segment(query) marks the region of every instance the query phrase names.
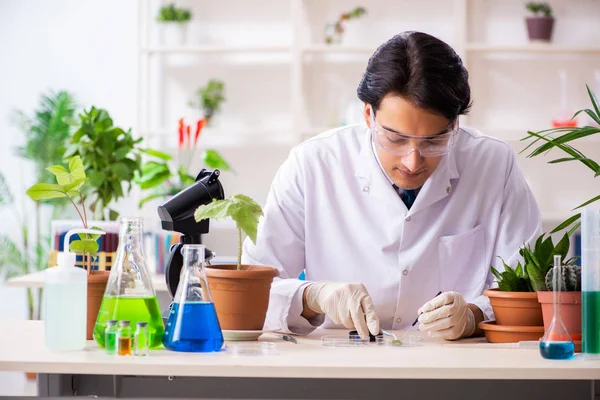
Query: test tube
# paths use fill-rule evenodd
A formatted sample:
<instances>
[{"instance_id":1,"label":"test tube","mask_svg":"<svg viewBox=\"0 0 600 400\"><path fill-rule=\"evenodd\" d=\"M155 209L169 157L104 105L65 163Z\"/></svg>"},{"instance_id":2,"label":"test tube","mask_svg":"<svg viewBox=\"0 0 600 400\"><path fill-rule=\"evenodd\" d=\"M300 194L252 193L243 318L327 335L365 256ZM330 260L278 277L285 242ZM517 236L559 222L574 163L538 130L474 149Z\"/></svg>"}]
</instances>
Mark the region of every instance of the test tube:
<instances>
[{"instance_id":1,"label":"test tube","mask_svg":"<svg viewBox=\"0 0 600 400\"><path fill-rule=\"evenodd\" d=\"M582 264L581 272L582 308L582 352L585 358L600 358L600 208L592 204L584 208L581 213L581 244L582 256L581 260Z\"/></svg>"},{"instance_id":2,"label":"test tube","mask_svg":"<svg viewBox=\"0 0 600 400\"><path fill-rule=\"evenodd\" d=\"M106 324L105 333L105 348L107 354L113 355L117 353L117 346L116 342L117 342L116 338L118 329L116 320L108 320Z\"/></svg>"},{"instance_id":3,"label":"test tube","mask_svg":"<svg viewBox=\"0 0 600 400\"><path fill-rule=\"evenodd\" d=\"M134 356L145 356L149 355L149 334L146 322L138 322L136 325L136 330L134 336Z\"/></svg>"},{"instance_id":4,"label":"test tube","mask_svg":"<svg viewBox=\"0 0 600 400\"><path fill-rule=\"evenodd\" d=\"M131 355L132 345L131 347L132 338L130 325L130 321L126 320L121 320L119 323L120 327L117 333L117 347L119 356L126 356Z\"/></svg>"}]
</instances>

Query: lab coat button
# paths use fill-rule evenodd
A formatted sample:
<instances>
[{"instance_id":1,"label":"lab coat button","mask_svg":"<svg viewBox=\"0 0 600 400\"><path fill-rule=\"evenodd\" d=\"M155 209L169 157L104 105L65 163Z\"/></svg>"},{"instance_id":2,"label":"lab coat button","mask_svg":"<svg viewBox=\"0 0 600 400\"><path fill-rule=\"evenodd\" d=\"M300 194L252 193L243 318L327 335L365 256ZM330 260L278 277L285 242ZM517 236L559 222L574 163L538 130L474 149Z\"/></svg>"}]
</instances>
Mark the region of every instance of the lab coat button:
<instances>
[{"instance_id":1,"label":"lab coat button","mask_svg":"<svg viewBox=\"0 0 600 400\"><path fill-rule=\"evenodd\" d=\"M403 273L404 276L408 275L408 270L404 270Z\"/></svg>"},{"instance_id":2,"label":"lab coat button","mask_svg":"<svg viewBox=\"0 0 600 400\"><path fill-rule=\"evenodd\" d=\"M411 220L411 217L409 216L407 217L406 217L405 221L407 221L407 222Z\"/></svg>"},{"instance_id":3,"label":"lab coat button","mask_svg":"<svg viewBox=\"0 0 600 400\"><path fill-rule=\"evenodd\" d=\"M396 323L400 324L402 321L402 319L401 318L397 318L396 321Z\"/></svg>"},{"instance_id":4,"label":"lab coat button","mask_svg":"<svg viewBox=\"0 0 600 400\"><path fill-rule=\"evenodd\" d=\"M370 189L371 188L367 185L363 187L363 192L368 193L369 193Z\"/></svg>"}]
</instances>

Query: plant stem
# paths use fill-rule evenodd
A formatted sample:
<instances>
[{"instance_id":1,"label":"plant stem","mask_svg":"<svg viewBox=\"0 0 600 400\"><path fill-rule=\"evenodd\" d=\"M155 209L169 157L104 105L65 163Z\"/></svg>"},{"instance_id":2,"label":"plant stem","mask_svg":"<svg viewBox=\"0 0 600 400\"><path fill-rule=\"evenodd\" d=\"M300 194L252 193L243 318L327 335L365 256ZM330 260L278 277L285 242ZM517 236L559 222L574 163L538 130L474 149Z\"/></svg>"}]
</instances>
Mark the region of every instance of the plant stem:
<instances>
[{"instance_id":1,"label":"plant stem","mask_svg":"<svg viewBox=\"0 0 600 400\"><path fill-rule=\"evenodd\" d=\"M36 241L34 245L34 247L36 250L38 245L39 247L41 240L41 224L40 220L41 220L40 216L41 212L41 206L40 201L36 201L35 204L36 225Z\"/></svg>"},{"instance_id":2,"label":"plant stem","mask_svg":"<svg viewBox=\"0 0 600 400\"><path fill-rule=\"evenodd\" d=\"M86 209L82 193L80 192L82 191L78 191L81 199L81 203L83 210L85 221L83 226L87 228L87 216Z\"/></svg>"},{"instance_id":3,"label":"plant stem","mask_svg":"<svg viewBox=\"0 0 600 400\"><path fill-rule=\"evenodd\" d=\"M67 196L75 208L77 212L81 219L84 226L84 228L88 229L87 228L87 224L78 208L75 203L71 197Z\"/></svg>"},{"instance_id":4,"label":"plant stem","mask_svg":"<svg viewBox=\"0 0 600 400\"><path fill-rule=\"evenodd\" d=\"M33 318L33 308L34 302L32 289L30 288L27 289L28 307L28 312L29 320L32 320Z\"/></svg>"},{"instance_id":5,"label":"plant stem","mask_svg":"<svg viewBox=\"0 0 600 400\"><path fill-rule=\"evenodd\" d=\"M242 248L242 232L241 228L238 228L238 245L237 264L237 269L240 270L241 270L241 266Z\"/></svg>"}]
</instances>

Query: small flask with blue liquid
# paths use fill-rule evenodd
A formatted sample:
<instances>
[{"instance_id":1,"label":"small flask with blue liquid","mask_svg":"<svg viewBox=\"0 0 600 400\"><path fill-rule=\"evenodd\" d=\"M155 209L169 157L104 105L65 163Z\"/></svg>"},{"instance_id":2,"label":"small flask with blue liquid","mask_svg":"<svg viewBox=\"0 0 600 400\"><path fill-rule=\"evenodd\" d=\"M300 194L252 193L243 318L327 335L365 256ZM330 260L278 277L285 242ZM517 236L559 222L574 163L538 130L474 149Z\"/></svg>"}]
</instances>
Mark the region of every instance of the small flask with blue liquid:
<instances>
[{"instance_id":1,"label":"small flask with blue liquid","mask_svg":"<svg viewBox=\"0 0 600 400\"><path fill-rule=\"evenodd\" d=\"M553 318L540 343L540 353L545 359L560 360L566 360L574 357L574 343L562 320L561 313L560 293L562 290L562 263L560 255L554 255L554 267L551 271L552 275L553 289Z\"/></svg>"},{"instance_id":2,"label":"small flask with blue liquid","mask_svg":"<svg viewBox=\"0 0 600 400\"><path fill-rule=\"evenodd\" d=\"M163 338L163 345L169 350L183 352L216 352L221 350L224 340L210 292L204 268L205 250L204 245L195 245L187 244L182 247L183 261L183 273L174 298Z\"/></svg>"}]
</instances>

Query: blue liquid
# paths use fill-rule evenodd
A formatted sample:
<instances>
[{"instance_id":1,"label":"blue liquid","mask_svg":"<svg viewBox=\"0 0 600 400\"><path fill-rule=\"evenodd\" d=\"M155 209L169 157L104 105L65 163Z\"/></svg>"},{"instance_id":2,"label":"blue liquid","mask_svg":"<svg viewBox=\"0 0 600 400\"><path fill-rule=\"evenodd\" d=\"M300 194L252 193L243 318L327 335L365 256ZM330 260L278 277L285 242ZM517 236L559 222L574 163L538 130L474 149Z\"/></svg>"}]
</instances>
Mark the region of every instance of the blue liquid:
<instances>
[{"instance_id":1,"label":"blue liquid","mask_svg":"<svg viewBox=\"0 0 600 400\"><path fill-rule=\"evenodd\" d=\"M572 358L574 355L574 342L540 342L540 353L545 359L560 360L564 360Z\"/></svg>"},{"instance_id":2,"label":"blue liquid","mask_svg":"<svg viewBox=\"0 0 600 400\"><path fill-rule=\"evenodd\" d=\"M213 303L203 302L187 302L182 305L174 303L166 326L163 338L163 345L168 349L173 351L188 352L216 352L221 350L224 341L221 329L218 321Z\"/></svg>"}]
</instances>

